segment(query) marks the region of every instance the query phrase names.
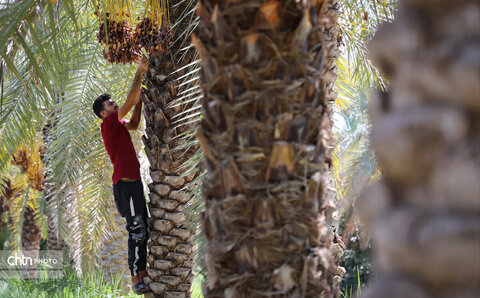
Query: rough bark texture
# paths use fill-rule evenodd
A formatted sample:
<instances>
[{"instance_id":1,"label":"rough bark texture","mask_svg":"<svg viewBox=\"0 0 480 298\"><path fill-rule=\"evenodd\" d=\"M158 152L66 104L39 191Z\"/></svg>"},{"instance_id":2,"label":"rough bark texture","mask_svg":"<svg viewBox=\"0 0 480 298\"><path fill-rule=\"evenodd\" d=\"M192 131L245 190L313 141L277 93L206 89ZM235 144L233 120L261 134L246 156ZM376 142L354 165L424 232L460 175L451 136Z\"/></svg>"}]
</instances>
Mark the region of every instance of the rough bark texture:
<instances>
[{"instance_id":1,"label":"rough bark texture","mask_svg":"<svg viewBox=\"0 0 480 298\"><path fill-rule=\"evenodd\" d=\"M56 224L53 215L52 215L48 213L47 216L47 250L61 250L64 248L64 244L63 240L59 237L58 229Z\"/></svg>"},{"instance_id":2,"label":"rough bark texture","mask_svg":"<svg viewBox=\"0 0 480 298\"><path fill-rule=\"evenodd\" d=\"M59 222L59 212L55 212L58 208L56 200L54 197L55 189L55 185L51 181L51 177L52 171L49 166L49 161L46 153L49 151L52 144L56 138L51 134L58 120L58 116L55 112L48 120L42 130L42 135L44 150L45 151L41 156L44 167L44 197L46 204L45 212L47 216L47 250L63 250L65 247L68 252L68 246L60 235ZM59 104L65 101L65 92L56 93L56 104Z\"/></svg>"},{"instance_id":3,"label":"rough bark texture","mask_svg":"<svg viewBox=\"0 0 480 298\"><path fill-rule=\"evenodd\" d=\"M111 280L111 275L122 274L122 281L124 282L124 286L130 285L130 273L127 261L126 261L128 254L128 232L125 228L125 218L120 216L116 208L113 198L108 201L108 212L112 215L114 223L118 229L114 229L108 226L107 231L102 238L102 247L99 252L100 265L103 269L105 281L110 282Z\"/></svg>"},{"instance_id":4,"label":"rough bark texture","mask_svg":"<svg viewBox=\"0 0 480 298\"><path fill-rule=\"evenodd\" d=\"M150 163L152 183L148 185L150 192L150 208L151 220L149 224L150 232L149 252L148 261L149 285L157 297L185 297L190 296L190 289L193 278L192 270L193 266L193 247L191 243L191 234L183 212L188 202L189 192L185 189L185 185L197 176L182 177L179 167L185 163L195 152L198 148L192 147L188 150L184 149L176 150L184 143L184 139L177 137L192 127L188 125L176 128L179 113L191 106L181 105L174 107L167 106L179 97L185 95L184 91L195 84L195 82L178 87L181 82L178 78L185 74L188 69L172 73L192 61L194 53L193 49L179 54L179 44L174 44L171 50L171 55L164 57L151 57L150 66L145 78L147 89L143 96L146 125L146 139L144 136L145 151ZM173 24L178 16L192 1L183 2L183 7L174 6L178 1L171 1L169 6L177 8L171 14ZM185 18L184 22L176 27L175 32L176 37L180 36L190 18Z\"/></svg>"},{"instance_id":5,"label":"rough bark texture","mask_svg":"<svg viewBox=\"0 0 480 298\"><path fill-rule=\"evenodd\" d=\"M6 179L4 176L2 179L3 184L3 188L0 189L0 234L2 231L3 225L4 213L8 211L9 207L7 203L12 198L16 196L16 194L21 190L17 188L16 189L14 182L9 179Z\"/></svg>"},{"instance_id":6,"label":"rough bark texture","mask_svg":"<svg viewBox=\"0 0 480 298\"><path fill-rule=\"evenodd\" d=\"M33 208L29 206L26 206L24 212L24 216L22 232L22 250L24 255L33 259L33 260L38 259L40 246L41 234L40 230L36 222L35 217L35 212ZM37 276L35 270L38 265L34 263L32 266L28 266L28 270L22 270L22 274L23 278L28 279L36 278Z\"/></svg>"},{"instance_id":7,"label":"rough bark texture","mask_svg":"<svg viewBox=\"0 0 480 298\"><path fill-rule=\"evenodd\" d=\"M336 98L332 90L336 76L335 61L338 55L336 22L339 13L337 1L206 1L200 1L197 12L201 19L201 23L192 39L202 59L201 82L205 97L202 125L197 137L207 160L208 173L203 183L203 195L206 201L206 210L203 216L203 227L207 242L205 257L209 283L204 292L206 297L263 297L267 296L306 297L336 297L339 293L340 275L344 272L337 266L343 250L328 228L325 219L334 207L328 194L331 141L330 103Z\"/></svg>"},{"instance_id":8,"label":"rough bark texture","mask_svg":"<svg viewBox=\"0 0 480 298\"><path fill-rule=\"evenodd\" d=\"M152 220L149 225L151 238L148 261L150 267L148 271L151 281L150 286L157 295L166 297L170 295L188 296L193 276L191 271L193 267L191 237L183 212L190 196L187 190L183 190L185 184L193 180L194 176L182 178L177 169L193 155L194 149L189 152L179 151L173 151L180 143L180 138L173 138L182 132L175 130L172 118L178 111L166 107L175 97L178 83L173 80L167 81L161 79L179 67L167 59L157 58L150 61L156 66L147 74L147 86L149 90L145 99L146 137L144 138L145 150L150 162L151 175L153 182L149 184L150 210Z\"/></svg>"},{"instance_id":9,"label":"rough bark texture","mask_svg":"<svg viewBox=\"0 0 480 298\"><path fill-rule=\"evenodd\" d=\"M47 216L47 250L63 250L67 246L63 239L61 238L59 228L59 221L58 214L55 214L55 209L54 204L56 203L53 194L53 183L49 182L49 179L51 171L48 168L47 161L42 158L45 166L44 198L46 202L45 212Z\"/></svg>"},{"instance_id":10,"label":"rough bark texture","mask_svg":"<svg viewBox=\"0 0 480 298\"><path fill-rule=\"evenodd\" d=\"M22 248L26 250L39 250L40 241L41 239L41 233L39 228L35 220L35 214L34 209L29 206L25 206L24 217L22 233Z\"/></svg>"},{"instance_id":11,"label":"rough bark texture","mask_svg":"<svg viewBox=\"0 0 480 298\"><path fill-rule=\"evenodd\" d=\"M44 183L43 164L41 158L41 153L44 149L40 146L34 146L30 151L24 148L15 153L12 160L13 163L21 168L23 173L28 177L28 187L37 191L42 192L44 189ZM24 255L33 259L38 259L40 246L40 242L42 235L40 230L36 222L35 217L37 211L31 206L32 202L29 200L24 208L21 239L21 246ZM22 270L22 274L24 279L36 278L36 274L35 270L38 264L34 262L33 266L28 266L27 270Z\"/></svg>"},{"instance_id":12,"label":"rough bark texture","mask_svg":"<svg viewBox=\"0 0 480 298\"><path fill-rule=\"evenodd\" d=\"M378 279L368 290L362 290L362 297L480 297L480 66L480 5L479 1L417 0L403 0L400 5L395 22L383 26L377 33L370 46L371 53L375 61L388 76L391 82L391 91L387 94L377 94L370 110L373 124L372 141L377 156L384 170L385 178L365 191L359 200L359 206L365 220L372 226Z\"/></svg>"}]
</instances>

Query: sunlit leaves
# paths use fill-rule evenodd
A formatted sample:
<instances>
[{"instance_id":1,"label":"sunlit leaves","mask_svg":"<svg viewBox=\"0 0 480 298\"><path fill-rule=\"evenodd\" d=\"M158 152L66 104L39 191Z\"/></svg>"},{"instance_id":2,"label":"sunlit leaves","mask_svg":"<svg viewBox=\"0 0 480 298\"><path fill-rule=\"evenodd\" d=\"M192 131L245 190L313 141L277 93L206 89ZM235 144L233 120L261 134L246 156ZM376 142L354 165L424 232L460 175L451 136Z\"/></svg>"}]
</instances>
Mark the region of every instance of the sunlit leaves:
<instances>
[{"instance_id":1,"label":"sunlit leaves","mask_svg":"<svg viewBox=\"0 0 480 298\"><path fill-rule=\"evenodd\" d=\"M333 178L338 199L348 198L357 195L359 189L379 175L379 171L376 165L374 156L369 144L369 132L370 126L367 114L368 95L371 88L378 87L383 89L387 87L387 83L379 71L368 58L366 45L382 22L387 22L393 20L393 15L397 2L393 0L363 0L361 1L341 1L343 14L339 22L342 34L340 39L342 44L340 57L337 62L337 75L336 88L338 95L335 106L334 121L334 135L338 142L334 152Z\"/></svg>"},{"instance_id":2,"label":"sunlit leaves","mask_svg":"<svg viewBox=\"0 0 480 298\"><path fill-rule=\"evenodd\" d=\"M132 77L135 66L113 67L107 64L101 54L101 47L96 40L95 33L98 26L98 19L92 19L90 11L85 9L92 1L61 1L51 4L46 1L23 1L26 11L34 10L41 18L30 18L28 12L20 13L14 5L0 6L0 15L10 15L0 21L2 28L15 28L0 31L5 78L0 117L0 168L4 168L18 147L43 131L47 150L45 156L48 172L47 180L52 192L47 209L54 214L61 236L70 242L76 256L91 255L99 244L110 215L106 213L105 200L111 199L111 167L100 136L99 121L91 110L92 101L101 93L108 92L120 102L124 100L130 84L128 78Z\"/></svg>"},{"instance_id":3,"label":"sunlit leaves","mask_svg":"<svg viewBox=\"0 0 480 298\"><path fill-rule=\"evenodd\" d=\"M382 88L386 88L386 83L381 74L368 58L366 44L371 38L380 24L384 22L393 20L393 15L396 5L396 0L368 0L354 1L346 0L340 2L342 9L342 15L339 21L339 25L341 30L341 42L343 46L340 48L343 60L337 67L344 68L344 72L349 72L348 80L357 86L357 93L368 91L374 83ZM341 83L342 78L339 78Z\"/></svg>"}]
</instances>

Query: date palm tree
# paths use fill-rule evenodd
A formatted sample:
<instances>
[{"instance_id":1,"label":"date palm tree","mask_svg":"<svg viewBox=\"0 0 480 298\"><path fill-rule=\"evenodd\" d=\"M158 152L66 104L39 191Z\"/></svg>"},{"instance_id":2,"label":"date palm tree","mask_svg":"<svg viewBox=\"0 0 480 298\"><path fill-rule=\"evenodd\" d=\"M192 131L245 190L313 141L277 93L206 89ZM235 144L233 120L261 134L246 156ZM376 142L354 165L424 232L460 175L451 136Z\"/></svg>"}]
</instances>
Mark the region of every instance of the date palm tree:
<instances>
[{"instance_id":1,"label":"date palm tree","mask_svg":"<svg viewBox=\"0 0 480 298\"><path fill-rule=\"evenodd\" d=\"M207 162L207 174L203 182L203 193L206 211L203 215L203 229L207 242L205 261L208 272L208 286L205 294L209 297L250 297L278 295L335 297L339 295L340 270L338 264L342 246L328 229L325 219L334 206L328 191L331 156L331 104L336 98L333 88L336 76L335 62L338 56L338 29L339 3L335 1L237 1L233 2L199 1L198 11L201 21L192 40L196 47L202 61L201 83L204 94L203 117L197 136Z\"/></svg>"},{"instance_id":2,"label":"date palm tree","mask_svg":"<svg viewBox=\"0 0 480 298\"><path fill-rule=\"evenodd\" d=\"M12 222L11 210L10 206L14 200L21 196L25 191L28 185L28 179L19 167L14 165L11 165L6 168L2 174L2 177L0 181L1 188L0 199L2 203L0 216L2 224L2 249L7 249L14 246L11 238L12 230L10 224Z\"/></svg>"},{"instance_id":3,"label":"date palm tree","mask_svg":"<svg viewBox=\"0 0 480 298\"><path fill-rule=\"evenodd\" d=\"M39 255L40 242L42 238L42 234L39 224L39 220L38 203L43 191L44 184L43 165L40 155L41 146L36 143L32 142L15 153L11 160L12 164L7 170L7 179L3 179L4 186L2 193L6 195L4 199L9 210L9 221L12 232L10 238L13 249L21 249L24 255L33 259L37 259ZM37 275L34 270L38 264L34 264L26 270L22 270L22 276L25 278L33 278ZM15 180L25 181L23 185L16 194L12 186L20 182ZM19 171L17 175L8 175L16 171L12 167L17 167Z\"/></svg>"},{"instance_id":4,"label":"date palm tree","mask_svg":"<svg viewBox=\"0 0 480 298\"><path fill-rule=\"evenodd\" d=\"M4 210L7 214L10 231L10 238L5 240L9 242L8 246L13 249L20 249L32 251L38 251L42 236L37 219L38 211L36 207L38 204L38 199L41 195L41 190L37 189L41 184L34 185L32 179L38 179L27 173L31 168L29 165L31 152L24 149L17 153L16 157L12 164L5 171L2 176L2 189L1 196L4 203ZM20 158L28 168L24 168L18 163ZM4 214L2 214L2 223L3 219Z\"/></svg>"},{"instance_id":5,"label":"date palm tree","mask_svg":"<svg viewBox=\"0 0 480 298\"><path fill-rule=\"evenodd\" d=\"M480 123L480 58L478 49L480 37L480 3L476 1L400 1L396 20L380 29L370 45L371 56L391 81L391 87L388 93L377 92L370 109L373 124L372 143L385 175L380 181L366 190L360 199L363 216L372 224L375 251L375 258L379 273L376 281L368 290L362 291L362 297L476 297L480 292L480 187L480 142L478 130Z\"/></svg>"},{"instance_id":6,"label":"date palm tree","mask_svg":"<svg viewBox=\"0 0 480 298\"><path fill-rule=\"evenodd\" d=\"M24 148L20 150L14 155L13 160L14 164L19 165L28 178L28 188L38 192L43 192L44 184L43 163L42 163L39 150L41 150L38 145L34 145L33 148ZM38 251L40 247L40 241L42 237L41 232L36 220L36 211L33 206L35 204L35 200L24 202L22 210L19 211L24 214L19 217L23 219L21 237L21 245L24 250L29 251L34 251L34 255L38 256ZM28 189L26 195L28 198Z\"/></svg>"},{"instance_id":7,"label":"date palm tree","mask_svg":"<svg viewBox=\"0 0 480 298\"><path fill-rule=\"evenodd\" d=\"M144 142L146 154L150 163L150 174L152 182L149 186L150 192L150 210L152 218L150 229L151 240L148 272L150 277L149 285L157 296L189 297L193 275L192 271L194 251L193 236L185 214L185 209L190 203L190 186L198 175L198 169L189 170L185 166L198 150L194 137L195 124L198 120L201 96L198 80L198 63L195 50L190 44L190 36L197 23L195 12L196 1L182 0L179 1L170 1L172 28L175 40L170 49L170 54L164 56L150 57L150 67L145 77L146 91L143 98L145 105L144 112L146 125Z\"/></svg>"}]
</instances>

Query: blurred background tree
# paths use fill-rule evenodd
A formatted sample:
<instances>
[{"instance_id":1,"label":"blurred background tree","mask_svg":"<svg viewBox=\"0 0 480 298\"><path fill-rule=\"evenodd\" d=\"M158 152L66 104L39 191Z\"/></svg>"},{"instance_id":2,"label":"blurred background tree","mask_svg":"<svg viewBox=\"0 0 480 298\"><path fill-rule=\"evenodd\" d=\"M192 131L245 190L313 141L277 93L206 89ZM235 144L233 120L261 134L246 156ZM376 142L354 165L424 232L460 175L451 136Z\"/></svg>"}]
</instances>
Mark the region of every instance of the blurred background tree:
<instances>
[{"instance_id":1,"label":"blurred background tree","mask_svg":"<svg viewBox=\"0 0 480 298\"><path fill-rule=\"evenodd\" d=\"M372 231L374 260L379 273L374 284L362 293L362 297L475 297L480 295L480 172L480 3L476 1L421 1L406 0L400 1L395 21L380 28L369 45L369 54L391 82L388 92L375 91L369 110L373 122L371 140L372 146L384 173L383 177L363 191L358 200L357 208L368 227Z\"/></svg>"}]
</instances>

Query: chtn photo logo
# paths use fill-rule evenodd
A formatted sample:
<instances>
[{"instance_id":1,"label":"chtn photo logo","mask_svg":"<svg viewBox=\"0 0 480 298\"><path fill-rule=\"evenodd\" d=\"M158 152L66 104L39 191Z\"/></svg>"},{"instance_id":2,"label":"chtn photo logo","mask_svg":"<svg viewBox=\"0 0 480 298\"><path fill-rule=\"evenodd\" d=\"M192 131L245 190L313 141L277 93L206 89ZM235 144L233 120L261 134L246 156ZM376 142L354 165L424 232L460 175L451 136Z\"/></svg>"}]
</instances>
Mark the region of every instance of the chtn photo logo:
<instances>
[{"instance_id":1,"label":"chtn photo logo","mask_svg":"<svg viewBox=\"0 0 480 298\"><path fill-rule=\"evenodd\" d=\"M48 267L58 264L59 261L57 257L53 256L40 256L36 257L26 256L24 254L20 252L21 253L14 252L14 253L15 254L8 256L6 261L9 266L32 266L42 264L47 266Z\"/></svg>"},{"instance_id":2,"label":"chtn photo logo","mask_svg":"<svg viewBox=\"0 0 480 298\"><path fill-rule=\"evenodd\" d=\"M55 279L63 277L63 268L64 264L63 259L63 250L0 250L0 280L21 278L24 279L48 278Z\"/></svg>"},{"instance_id":3,"label":"chtn photo logo","mask_svg":"<svg viewBox=\"0 0 480 298\"><path fill-rule=\"evenodd\" d=\"M11 266L25 266L30 265L28 266L33 266L34 262L32 257L26 257L22 254L21 256L18 256L16 252L15 253L14 255L7 258L7 264Z\"/></svg>"},{"instance_id":4,"label":"chtn photo logo","mask_svg":"<svg viewBox=\"0 0 480 298\"><path fill-rule=\"evenodd\" d=\"M32 269L62 269L62 250L37 251L33 251L27 250L23 251L17 250L13 251L9 250L0 250L0 269L10 270L15 268Z\"/></svg>"}]
</instances>

